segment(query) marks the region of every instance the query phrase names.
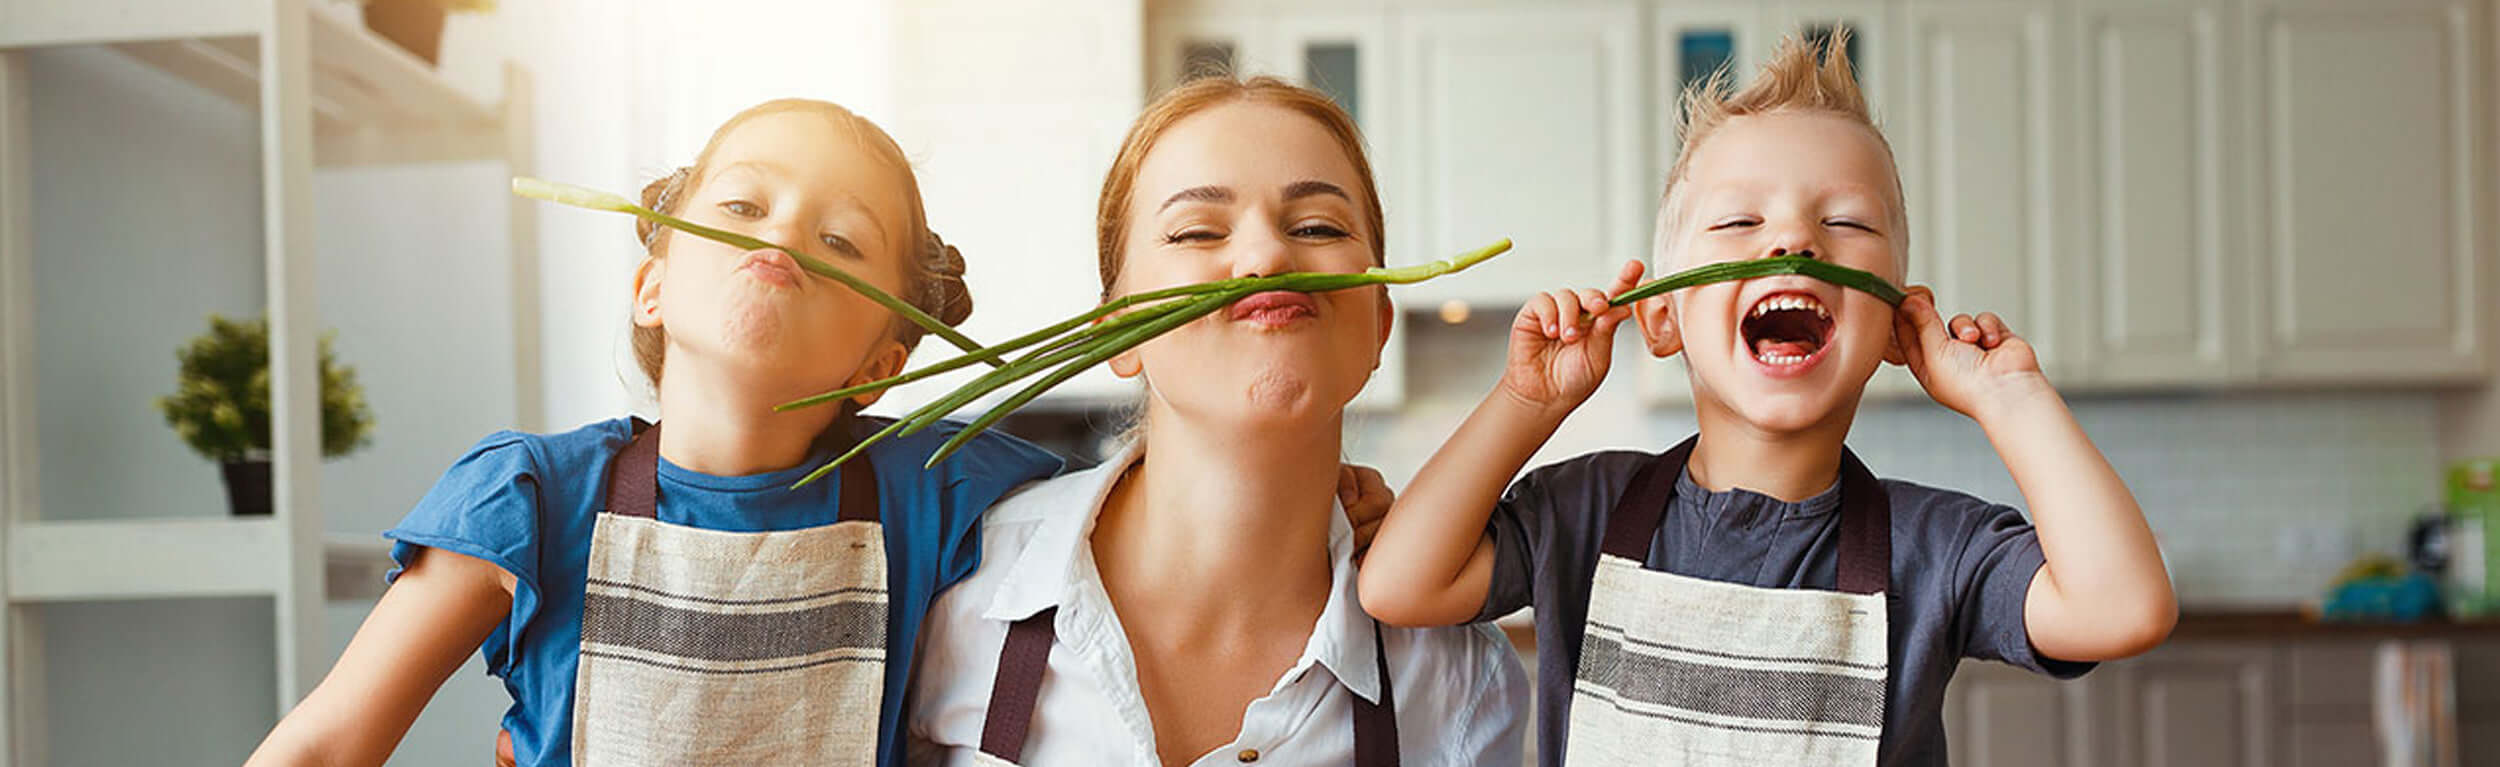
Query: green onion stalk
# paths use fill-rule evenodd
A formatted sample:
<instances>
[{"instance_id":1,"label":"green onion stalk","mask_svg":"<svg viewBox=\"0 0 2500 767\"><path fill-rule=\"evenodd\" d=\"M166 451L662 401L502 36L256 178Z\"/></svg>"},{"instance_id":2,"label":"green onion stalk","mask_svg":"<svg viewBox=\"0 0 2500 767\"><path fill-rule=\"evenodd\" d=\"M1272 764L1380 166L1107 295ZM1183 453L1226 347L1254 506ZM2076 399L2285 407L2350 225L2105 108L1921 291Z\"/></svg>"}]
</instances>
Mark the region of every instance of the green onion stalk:
<instances>
[{"instance_id":1,"label":"green onion stalk","mask_svg":"<svg viewBox=\"0 0 2500 767\"><path fill-rule=\"evenodd\" d=\"M966 352L978 352L984 347L934 317L843 270L791 248L733 232L708 227L645 208L621 196L578 186L525 177L515 177L511 183L512 191L519 196L589 209L623 213L707 239L748 250L778 250L788 255L806 271L832 279L903 317Z\"/></svg>"},{"instance_id":2,"label":"green onion stalk","mask_svg":"<svg viewBox=\"0 0 2500 767\"><path fill-rule=\"evenodd\" d=\"M1703 284L1781 275L1802 275L1869 294L1897 308L1908 297L1905 292L1875 274L1803 256L1779 256L1768 258L1711 263L1646 282L1612 299L1610 305L1623 306L1649 297Z\"/></svg>"},{"instance_id":3,"label":"green onion stalk","mask_svg":"<svg viewBox=\"0 0 2500 767\"><path fill-rule=\"evenodd\" d=\"M1262 277L1237 278L1166 288L1127 296L1036 331L964 355L878 381L826 392L777 406L777 411L820 405L922 379L981 362L998 362L1017 350L1028 350L994 370L907 414L802 479L794 487L812 482L882 439L919 432L985 395L1027 379L1033 380L965 426L934 452L925 465L934 466L992 425L1050 389L1111 358L1256 293L1279 290L1314 293L1378 285L1409 284L1460 271L1511 249L1508 239L1448 259L1396 268L1375 267L1360 273L1291 273Z\"/></svg>"}]
</instances>

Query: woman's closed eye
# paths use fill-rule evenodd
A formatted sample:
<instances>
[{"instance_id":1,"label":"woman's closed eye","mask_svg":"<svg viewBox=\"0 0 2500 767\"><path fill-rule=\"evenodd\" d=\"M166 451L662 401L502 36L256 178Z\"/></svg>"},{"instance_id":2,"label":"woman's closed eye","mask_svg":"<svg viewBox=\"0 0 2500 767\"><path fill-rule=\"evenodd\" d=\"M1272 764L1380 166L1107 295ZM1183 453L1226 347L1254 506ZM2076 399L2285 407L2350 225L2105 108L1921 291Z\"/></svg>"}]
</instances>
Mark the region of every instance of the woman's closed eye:
<instances>
[{"instance_id":1,"label":"woman's closed eye","mask_svg":"<svg viewBox=\"0 0 2500 767\"><path fill-rule=\"evenodd\" d=\"M1312 240L1334 240L1350 238L1351 234L1343 228L1331 223L1323 222L1309 222L1297 226L1289 231L1289 235L1298 238Z\"/></svg>"},{"instance_id":2,"label":"woman's closed eye","mask_svg":"<svg viewBox=\"0 0 2500 767\"><path fill-rule=\"evenodd\" d=\"M1164 238L1165 244L1205 243L1221 241L1224 237L1223 233L1217 230L1202 228L1192 228L1168 234Z\"/></svg>"}]
</instances>

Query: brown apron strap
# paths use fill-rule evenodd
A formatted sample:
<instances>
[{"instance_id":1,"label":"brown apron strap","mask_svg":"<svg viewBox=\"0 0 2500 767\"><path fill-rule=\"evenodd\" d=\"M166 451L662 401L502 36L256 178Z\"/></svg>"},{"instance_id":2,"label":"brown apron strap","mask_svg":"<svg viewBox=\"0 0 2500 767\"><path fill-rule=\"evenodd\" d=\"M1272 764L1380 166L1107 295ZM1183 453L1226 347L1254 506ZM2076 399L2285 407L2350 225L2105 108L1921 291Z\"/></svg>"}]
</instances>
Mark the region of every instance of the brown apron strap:
<instances>
[{"instance_id":1,"label":"brown apron strap","mask_svg":"<svg viewBox=\"0 0 2500 767\"><path fill-rule=\"evenodd\" d=\"M627 517L656 518L656 483L660 426L635 417L632 421L633 437L612 460L607 491L607 512Z\"/></svg>"},{"instance_id":2,"label":"brown apron strap","mask_svg":"<svg viewBox=\"0 0 2500 767\"><path fill-rule=\"evenodd\" d=\"M1888 494L1881 484L1853 453L1844 449L1841 470L1841 519L1838 546L1838 592L1861 594L1882 593L1889 588L1890 526ZM1684 473L1698 437L1694 437L1661 455L1637 472L1626 491L1609 515L1602 552L1643 564L1677 482Z\"/></svg>"},{"instance_id":3,"label":"brown apron strap","mask_svg":"<svg viewBox=\"0 0 2500 767\"><path fill-rule=\"evenodd\" d=\"M1376 658L1380 688L1380 700L1374 703L1356 696L1353 702L1354 767L1397 767L1400 762L1394 691L1388 666L1382 627L1375 621L1374 626Z\"/></svg>"},{"instance_id":4,"label":"brown apron strap","mask_svg":"<svg viewBox=\"0 0 2500 767\"><path fill-rule=\"evenodd\" d=\"M1602 552L1639 563L1647 562L1650 547L1678 479L1682 475L1698 437L1686 440L1650 462L1637 472L1624 494L1609 514Z\"/></svg>"},{"instance_id":5,"label":"brown apron strap","mask_svg":"<svg viewBox=\"0 0 2500 767\"><path fill-rule=\"evenodd\" d=\"M1042 677L1055 636L1055 606L1011 624L1002 649L992 693L985 715L980 751L1011 764L1017 763L1028 738Z\"/></svg>"},{"instance_id":6,"label":"brown apron strap","mask_svg":"<svg viewBox=\"0 0 2500 767\"><path fill-rule=\"evenodd\" d=\"M607 512L628 517L656 519L658 454L661 425L636 418L632 421L633 437L614 457L609 474ZM869 458L860 456L842 466L839 493L839 521L879 521L879 487Z\"/></svg>"},{"instance_id":7,"label":"brown apron strap","mask_svg":"<svg viewBox=\"0 0 2500 767\"><path fill-rule=\"evenodd\" d=\"M1018 762L1028 738L1042 677L1055 636L1055 606L1011 624L1003 646L990 700L985 715L979 751L1012 764ZM1378 703L1355 697L1352 717L1356 767L1397 767L1400 762L1393 686L1386 658L1385 637L1379 625L1374 622L1375 658L1382 691Z\"/></svg>"},{"instance_id":8,"label":"brown apron strap","mask_svg":"<svg viewBox=\"0 0 2500 767\"><path fill-rule=\"evenodd\" d=\"M1888 590L1890 558L1890 525L1888 492L1853 453L1844 449L1841 470L1841 525L1838 546L1838 591L1856 594L1879 594Z\"/></svg>"}]
</instances>

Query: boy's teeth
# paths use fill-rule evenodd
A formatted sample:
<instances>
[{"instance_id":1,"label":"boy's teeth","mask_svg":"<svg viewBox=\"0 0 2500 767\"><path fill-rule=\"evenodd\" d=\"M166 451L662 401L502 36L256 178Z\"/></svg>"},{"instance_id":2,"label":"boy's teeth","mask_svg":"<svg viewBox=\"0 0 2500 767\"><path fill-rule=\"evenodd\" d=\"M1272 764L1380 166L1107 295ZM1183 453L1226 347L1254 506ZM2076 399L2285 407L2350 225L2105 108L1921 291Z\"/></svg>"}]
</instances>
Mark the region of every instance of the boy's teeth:
<instances>
[{"instance_id":1,"label":"boy's teeth","mask_svg":"<svg viewBox=\"0 0 2500 767\"><path fill-rule=\"evenodd\" d=\"M1757 303L1749 316L1758 317L1773 311L1790 310L1812 310L1820 317L1829 318L1828 310L1818 301L1807 296L1793 295L1782 295L1773 297Z\"/></svg>"}]
</instances>

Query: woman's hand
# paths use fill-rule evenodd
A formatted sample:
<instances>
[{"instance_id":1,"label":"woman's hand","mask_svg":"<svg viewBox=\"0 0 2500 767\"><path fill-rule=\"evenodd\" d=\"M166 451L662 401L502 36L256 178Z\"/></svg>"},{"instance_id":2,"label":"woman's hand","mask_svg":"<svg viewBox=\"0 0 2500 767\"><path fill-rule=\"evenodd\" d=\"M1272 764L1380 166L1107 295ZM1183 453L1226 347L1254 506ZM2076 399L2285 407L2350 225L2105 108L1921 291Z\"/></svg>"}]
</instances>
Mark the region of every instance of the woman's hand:
<instances>
[{"instance_id":1,"label":"woman's hand","mask_svg":"<svg viewBox=\"0 0 2500 767\"><path fill-rule=\"evenodd\" d=\"M1638 285L1644 268L1638 260L1628 261L1608 290L1567 289L1541 294L1529 300L1515 317L1509 337L1508 364L1501 379L1500 391L1523 405L1546 410L1574 408L1594 391L1609 370L1615 328L1630 315L1629 307L1610 307L1607 300Z\"/></svg>"}]
</instances>

